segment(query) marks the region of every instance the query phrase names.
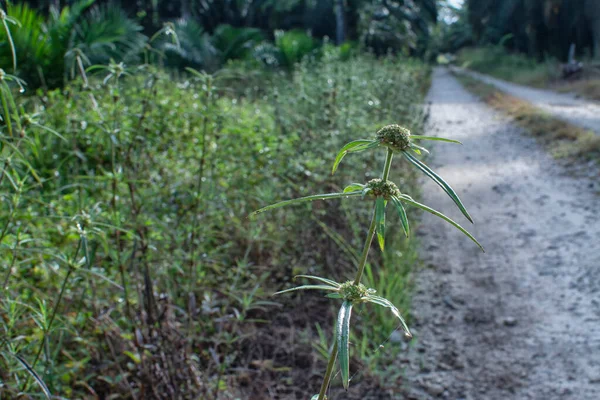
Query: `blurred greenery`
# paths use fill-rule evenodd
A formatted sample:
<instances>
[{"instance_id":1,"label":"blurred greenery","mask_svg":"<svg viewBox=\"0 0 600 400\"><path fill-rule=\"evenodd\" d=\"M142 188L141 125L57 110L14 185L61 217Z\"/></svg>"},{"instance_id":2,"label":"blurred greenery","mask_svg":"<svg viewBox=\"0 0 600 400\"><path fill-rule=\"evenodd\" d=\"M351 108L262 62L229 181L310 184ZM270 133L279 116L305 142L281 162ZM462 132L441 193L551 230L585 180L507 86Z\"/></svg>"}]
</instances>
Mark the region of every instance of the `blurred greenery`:
<instances>
[{"instance_id":1,"label":"blurred greenery","mask_svg":"<svg viewBox=\"0 0 600 400\"><path fill-rule=\"evenodd\" d=\"M271 45L279 70L254 57L258 47L268 43L260 31L222 25L208 36L200 25L168 24L146 40L133 21L119 35L107 35L111 22L123 16L113 8L81 3L52 17L22 6L10 6L9 15L27 17L32 22L10 27L18 55L17 74L32 81L23 95L14 76L1 74L0 183L3 211L0 215L0 278L3 290L0 300L0 397L39 396L43 389L66 398L208 398L251 397L269 392L284 396L307 396L319 385L310 371L324 362L311 351L316 323L326 326L330 303L317 296L270 299L269 294L290 284L297 271L321 273L345 280L354 263L343 246L358 246L365 237L361 224L369 219L368 207L350 214L341 203L315 204L281 212L274 219L247 220L248 213L262 204L377 176L382 160L376 155L353 157L344 173L332 178L329 172L338 147L353 137L369 137L384 124L401 123L420 133L424 119L422 100L430 72L421 61L391 56L380 58L353 50L353 45L316 47L315 40L301 31L283 32ZM397 278L385 289L406 314L411 268L417 254L403 240L388 250L405 252L405 263L389 262L385 256L373 262ZM226 67L210 73L180 69L189 64L172 59L171 53L204 67L215 57ZM394 180L413 193L414 177L410 172L394 172ZM379 323L380 314L364 313L365 326ZM384 341L385 330L365 336L367 342ZM290 347L284 337L303 337ZM28 36L33 33L50 41L41 43ZM6 71L12 71L12 61L6 61ZM39 54L33 63L27 54Z\"/></svg>"},{"instance_id":2,"label":"blurred greenery","mask_svg":"<svg viewBox=\"0 0 600 400\"><path fill-rule=\"evenodd\" d=\"M446 1L441 2L444 18L440 18L447 40L440 46L443 52L453 52L464 46L481 45L501 45L511 51L525 54L539 61L550 59L557 59L564 62L568 60L569 51L572 44L576 45L576 55L582 58L600 57L600 8L596 0L508 0L504 1L486 0L465 0L463 7L457 8L450 5Z\"/></svg>"},{"instance_id":3,"label":"blurred greenery","mask_svg":"<svg viewBox=\"0 0 600 400\"><path fill-rule=\"evenodd\" d=\"M509 53L506 49L501 46L486 46L475 48L464 48L457 55L456 61L460 66L492 75L501 79L512 81L521 84L539 87L545 87L560 78L560 72L559 63L554 60L548 60L540 62L523 54L515 53Z\"/></svg>"},{"instance_id":4,"label":"blurred greenery","mask_svg":"<svg viewBox=\"0 0 600 400\"><path fill-rule=\"evenodd\" d=\"M311 0L183 0L168 2L155 0L130 2L118 2L111 0L39 0L35 1L9 2L6 8L7 15L20 22L20 28L13 33L19 59L23 61L15 73L32 87L54 88L63 85L72 75L78 54L86 67L111 60L134 64L157 57L162 58L164 65L180 68L191 67L214 71L231 59L246 59L255 57L260 61L289 68L324 42L347 46L352 43L381 55L389 52L424 56L430 43L430 32L437 19L437 5L435 0L392 1L386 0L349 0L341 2L334 0L315 1ZM11 71L12 56L6 30L0 31L0 68Z\"/></svg>"}]
</instances>

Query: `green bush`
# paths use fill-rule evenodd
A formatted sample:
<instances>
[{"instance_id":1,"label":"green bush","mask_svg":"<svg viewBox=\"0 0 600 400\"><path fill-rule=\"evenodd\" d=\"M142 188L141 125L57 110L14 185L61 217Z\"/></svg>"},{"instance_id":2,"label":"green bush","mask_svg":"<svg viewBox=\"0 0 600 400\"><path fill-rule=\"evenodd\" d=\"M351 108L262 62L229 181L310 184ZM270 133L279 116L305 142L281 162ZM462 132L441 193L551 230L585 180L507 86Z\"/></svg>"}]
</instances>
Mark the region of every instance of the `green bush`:
<instances>
[{"instance_id":1,"label":"green bush","mask_svg":"<svg viewBox=\"0 0 600 400\"><path fill-rule=\"evenodd\" d=\"M96 63L103 63L114 57L118 62L138 55L145 44L146 39L141 33L141 27L127 17L121 9L110 3L100 6L92 6L95 0L79 0L70 6L66 6L61 10L52 9L48 18L25 3L9 4L7 8L7 15L20 23L9 27L16 50L17 59L22 61L17 66L16 75L25 80L30 87L35 88L42 86L52 88L62 86L68 78L72 78L77 68L77 55L86 66ZM7 71L12 71L12 53L6 30L0 28L0 67Z\"/></svg>"}]
</instances>

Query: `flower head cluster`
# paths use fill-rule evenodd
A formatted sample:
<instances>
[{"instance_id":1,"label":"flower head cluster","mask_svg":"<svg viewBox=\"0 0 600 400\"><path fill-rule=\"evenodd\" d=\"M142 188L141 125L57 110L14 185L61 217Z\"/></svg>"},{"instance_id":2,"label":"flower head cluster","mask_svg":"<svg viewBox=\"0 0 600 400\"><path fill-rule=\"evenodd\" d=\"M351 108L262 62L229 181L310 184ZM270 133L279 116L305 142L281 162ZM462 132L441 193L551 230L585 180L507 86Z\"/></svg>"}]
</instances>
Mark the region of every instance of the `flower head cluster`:
<instances>
[{"instance_id":1,"label":"flower head cluster","mask_svg":"<svg viewBox=\"0 0 600 400\"><path fill-rule=\"evenodd\" d=\"M397 186L393 182L389 181L384 181L381 179L373 179L368 182L366 186L370 189L369 194L374 197L382 197L387 200L389 200L393 197L398 197L401 193Z\"/></svg>"},{"instance_id":2,"label":"flower head cluster","mask_svg":"<svg viewBox=\"0 0 600 400\"><path fill-rule=\"evenodd\" d=\"M411 134L410 130L401 126L396 124L391 124L393 125L388 125L380 129L377 133L377 140L382 144L390 148L395 151L402 151L407 150L410 146L410 138Z\"/></svg>"},{"instance_id":3,"label":"flower head cluster","mask_svg":"<svg viewBox=\"0 0 600 400\"><path fill-rule=\"evenodd\" d=\"M341 285L339 289L339 293L344 300L354 303L358 303L363 301L366 297L375 293L374 289L367 288L365 285L361 284L356 285L351 281L347 281Z\"/></svg>"}]
</instances>

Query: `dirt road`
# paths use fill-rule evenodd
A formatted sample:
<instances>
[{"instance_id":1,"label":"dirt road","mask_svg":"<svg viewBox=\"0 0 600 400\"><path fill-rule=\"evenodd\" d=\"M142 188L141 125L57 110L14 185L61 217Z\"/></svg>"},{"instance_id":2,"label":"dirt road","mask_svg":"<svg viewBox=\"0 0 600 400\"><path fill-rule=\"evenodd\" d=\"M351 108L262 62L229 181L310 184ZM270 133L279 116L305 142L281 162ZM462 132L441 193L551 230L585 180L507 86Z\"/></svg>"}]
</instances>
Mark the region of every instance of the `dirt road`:
<instances>
[{"instance_id":1,"label":"dirt road","mask_svg":"<svg viewBox=\"0 0 600 400\"><path fill-rule=\"evenodd\" d=\"M416 340L403 364L406 368L407 380L406 399L444 398L449 399L561 399L600 400L600 209L599 182L573 179L527 135L465 91L446 69L437 69L428 99L432 102L430 134L454 138L463 141L463 147L437 143L433 148L435 168L459 193L477 223L469 229L487 247L485 255L464 236L444 222L427 214L419 228L426 268L419 272L414 303ZM453 204L436 185L428 181L424 187L424 202L469 225Z\"/></svg>"},{"instance_id":2,"label":"dirt road","mask_svg":"<svg viewBox=\"0 0 600 400\"><path fill-rule=\"evenodd\" d=\"M580 127L591 130L600 135L600 103L577 98L574 95L566 93L559 93L549 90L538 89L520 85L498 79L472 71L458 68L453 68L458 73L463 73L496 87L506 93L526 101L562 120Z\"/></svg>"}]
</instances>

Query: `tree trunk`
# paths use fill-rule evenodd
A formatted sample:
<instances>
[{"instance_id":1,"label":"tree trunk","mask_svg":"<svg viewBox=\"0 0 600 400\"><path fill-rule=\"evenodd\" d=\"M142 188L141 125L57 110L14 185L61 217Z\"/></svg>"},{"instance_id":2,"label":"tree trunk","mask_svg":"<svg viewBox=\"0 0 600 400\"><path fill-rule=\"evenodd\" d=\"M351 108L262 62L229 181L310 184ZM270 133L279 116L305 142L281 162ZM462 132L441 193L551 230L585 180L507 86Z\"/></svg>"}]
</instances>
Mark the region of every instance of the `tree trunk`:
<instances>
[{"instance_id":1,"label":"tree trunk","mask_svg":"<svg viewBox=\"0 0 600 400\"><path fill-rule=\"evenodd\" d=\"M345 41L345 15L344 0L336 0L335 6L336 24L336 44L339 45L343 44Z\"/></svg>"}]
</instances>

